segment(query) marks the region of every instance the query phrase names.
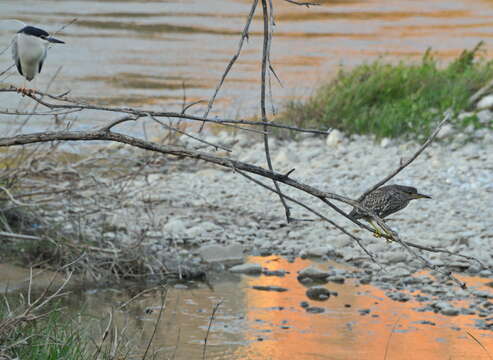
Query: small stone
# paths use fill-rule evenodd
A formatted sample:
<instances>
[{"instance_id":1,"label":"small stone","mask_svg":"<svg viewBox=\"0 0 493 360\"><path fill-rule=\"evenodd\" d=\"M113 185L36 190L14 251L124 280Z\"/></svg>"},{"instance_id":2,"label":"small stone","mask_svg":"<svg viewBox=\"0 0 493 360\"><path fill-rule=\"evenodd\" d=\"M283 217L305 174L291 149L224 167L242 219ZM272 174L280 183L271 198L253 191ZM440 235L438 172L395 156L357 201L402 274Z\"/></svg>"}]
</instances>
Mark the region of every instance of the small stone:
<instances>
[{"instance_id":1,"label":"small stone","mask_svg":"<svg viewBox=\"0 0 493 360\"><path fill-rule=\"evenodd\" d=\"M245 264L237 265L230 268L229 270L234 273L240 273L254 275L258 275L263 272L262 271L262 267L260 264L254 263L247 263Z\"/></svg>"},{"instance_id":2,"label":"small stone","mask_svg":"<svg viewBox=\"0 0 493 360\"><path fill-rule=\"evenodd\" d=\"M476 290L472 292L474 293L473 294L478 297L493 299L493 292L480 290Z\"/></svg>"},{"instance_id":3,"label":"small stone","mask_svg":"<svg viewBox=\"0 0 493 360\"><path fill-rule=\"evenodd\" d=\"M392 145L392 140L388 138L383 138L380 143L380 146L383 148L387 148Z\"/></svg>"},{"instance_id":4,"label":"small stone","mask_svg":"<svg viewBox=\"0 0 493 360\"><path fill-rule=\"evenodd\" d=\"M466 119L471 118L476 116L477 115L473 112L463 112L458 115L457 119L462 122L463 121Z\"/></svg>"},{"instance_id":5,"label":"small stone","mask_svg":"<svg viewBox=\"0 0 493 360\"><path fill-rule=\"evenodd\" d=\"M455 133L455 131L452 125L449 124L445 124L440 130L436 137L439 139L443 139L448 137Z\"/></svg>"},{"instance_id":6,"label":"small stone","mask_svg":"<svg viewBox=\"0 0 493 360\"><path fill-rule=\"evenodd\" d=\"M476 107L478 110L487 109L493 107L493 95L488 95L484 97L477 103Z\"/></svg>"},{"instance_id":7,"label":"small stone","mask_svg":"<svg viewBox=\"0 0 493 360\"><path fill-rule=\"evenodd\" d=\"M283 277L285 276L287 272L284 270L270 270L265 269L262 273L266 276L274 276Z\"/></svg>"},{"instance_id":8,"label":"small stone","mask_svg":"<svg viewBox=\"0 0 493 360\"><path fill-rule=\"evenodd\" d=\"M330 290L329 290L323 286L314 286L307 289L306 294L307 297L313 300L322 301L327 300L330 296L331 295Z\"/></svg>"},{"instance_id":9,"label":"small stone","mask_svg":"<svg viewBox=\"0 0 493 360\"><path fill-rule=\"evenodd\" d=\"M321 247L309 248L306 252L307 256L316 257L322 257L327 255L332 251L332 247L326 246Z\"/></svg>"},{"instance_id":10,"label":"small stone","mask_svg":"<svg viewBox=\"0 0 493 360\"><path fill-rule=\"evenodd\" d=\"M435 326L437 324L431 321L426 320L422 320L417 322L420 324Z\"/></svg>"},{"instance_id":11,"label":"small stone","mask_svg":"<svg viewBox=\"0 0 493 360\"><path fill-rule=\"evenodd\" d=\"M175 235L173 236L182 235L185 233L186 229L185 223L182 220L178 219L172 219L166 223L163 228L163 232L167 235Z\"/></svg>"},{"instance_id":12,"label":"small stone","mask_svg":"<svg viewBox=\"0 0 493 360\"><path fill-rule=\"evenodd\" d=\"M199 254L205 262L210 263L217 263L238 264L243 263L243 246L236 244L234 245L226 246L214 245L210 245L202 246L198 251Z\"/></svg>"},{"instance_id":13,"label":"small stone","mask_svg":"<svg viewBox=\"0 0 493 360\"><path fill-rule=\"evenodd\" d=\"M327 280L331 282L339 284L343 284L345 283L345 279L344 276L338 275L334 275L336 276L331 276L327 277Z\"/></svg>"},{"instance_id":14,"label":"small stone","mask_svg":"<svg viewBox=\"0 0 493 360\"><path fill-rule=\"evenodd\" d=\"M309 307L309 303L305 301L301 301L303 302L300 302L300 306L303 308L307 308Z\"/></svg>"},{"instance_id":15,"label":"small stone","mask_svg":"<svg viewBox=\"0 0 493 360\"><path fill-rule=\"evenodd\" d=\"M362 315L366 315L370 313L372 311L369 309L362 309L358 310L361 316Z\"/></svg>"},{"instance_id":16,"label":"small stone","mask_svg":"<svg viewBox=\"0 0 493 360\"><path fill-rule=\"evenodd\" d=\"M401 292L389 292L385 294L391 299L395 301L404 302L406 302L410 300L411 298L412 297L408 294Z\"/></svg>"},{"instance_id":17,"label":"small stone","mask_svg":"<svg viewBox=\"0 0 493 360\"><path fill-rule=\"evenodd\" d=\"M325 280L330 274L329 272L321 270L319 268L312 266L299 270L298 275L298 280L303 280L301 279L309 278L315 280Z\"/></svg>"},{"instance_id":18,"label":"small stone","mask_svg":"<svg viewBox=\"0 0 493 360\"><path fill-rule=\"evenodd\" d=\"M460 310L451 306L442 309L441 312L444 315L451 316L455 316L459 314Z\"/></svg>"},{"instance_id":19,"label":"small stone","mask_svg":"<svg viewBox=\"0 0 493 360\"><path fill-rule=\"evenodd\" d=\"M261 291L267 291L284 292L289 290L286 288L275 286L259 286L255 285L257 286L252 286L253 289Z\"/></svg>"},{"instance_id":20,"label":"small stone","mask_svg":"<svg viewBox=\"0 0 493 360\"><path fill-rule=\"evenodd\" d=\"M326 141L326 145L329 147L337 147L343 142L344 138L344 136L342 132L336 129L333 129L327 137Z\"/></svg>"},{"instance_id":21,"label":"small stone","mask_svg":"<svg viewBox=\"0 0 493 360\"><path fill-rule=\"evenodd\" d=\"M307 309L306 307L306 312L311 313L317 314L325 312L325 310L323 308L319 307L308 307Z\"/></svg>"},{"instance_id":22,"label":"small stone","mask_svg":"<svg viewBox=\"0 0 493 360\"><path fill-rule=\"evenodd\" d=\"M493 112L489 110L481 110L483 111L479 111L476 115L478 119L478 121L482 124L486 124L484 125L491 124L493 121Z\"/></svg>"}]
</instances>

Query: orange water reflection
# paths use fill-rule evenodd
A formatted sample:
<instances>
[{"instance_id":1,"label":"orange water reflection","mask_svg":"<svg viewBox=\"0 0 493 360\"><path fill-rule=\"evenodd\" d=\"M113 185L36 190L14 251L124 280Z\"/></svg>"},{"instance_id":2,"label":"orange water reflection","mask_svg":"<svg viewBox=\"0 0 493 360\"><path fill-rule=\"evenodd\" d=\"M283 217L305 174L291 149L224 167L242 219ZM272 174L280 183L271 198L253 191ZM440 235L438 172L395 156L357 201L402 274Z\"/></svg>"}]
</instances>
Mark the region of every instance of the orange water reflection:
<instances>
[{"instance_id":1,"label":"orange water reflection","mask_svg":"<svg viewBox=\"0 0 493 360\"><path fill-rule=\"evenodd\" d=\"M488 355L467 333L471 333L493 354L493 331L483 331L474 327L474 315L449 317L429 312L418 312L413 309L424 305L413 301L403 303L390 300L383 291L370 285L360 285L350 279L344 284L331 283L323 285L339 294L323 302L309 300L305 294L307 288L296 279L297 272L307 266L314 265L326 270L328 266L343 267L333 262L316 263L299 259L291 264L281 257L267 257L250 257L247 261L258 263L272 270L283 270L289 272L283 277L265 275L254 277L223 273L211 277L212 288L199 283L169 288L166 296L164 313L158 323L161 300L159 291L148 291L143 296L134 297L142 288L117 289L101 288L91 290L73 289L75 296L63 297L63 307L71 317L83 309L81 317L93 330L94 337L99 339L102 330L107 326L108 314L113 312L113 320L117 329L128 329L122 338L133 343L132 351L139 357L147 347L157 324L156 332L151 349L158 359L170 359L181 360L202 359L204 340L214 305L221 301L208 336L206 358L235 360L294 359L301 360L324 359L384 359L387 350L387 360L436 359L489 359ZM0 287L7 286L2 281L12 284L18 279L19 287L29 271L4 265L2 269L6 276L0 282ZM460 277L472 289L492 291L486 284L490 279ZM324 314L308 314L299 304L307 300L311 306L323 307ZM277 286L289 289L283 292L253 290L254 285ZM467 307L466 302L456 302L454 306ZM361 315L362 309L369 309L369 314ZM425 320L436 325L421 324ZM424 272L416 275L428 275ZM123 303L129 304L122 308Z\"/></svg>"},{"instance_id":2,"label":"orange water reflection","mask_svg":"<svg viewBox=\"0 0 493 360\"><path fill-rule=\"evenodd\" d=\"M248 319L260 329L270 330L263 339L254 339L247 347L241 348L236 353L238 359L383 359L387 348L387 359L489 359L484 350L467 335L467 330L482 342L486 348L493 349L493 333L473 328L473 316L462 316L449 317L432 313L421 313L411 309L421 306L416 302L399 303L388 299L383 291L367 285L357 286L340 285L330 283L325 286L338 292L338 297L332 297L326 302L309 302L326 310L324 314L308 314L298 303L308 300L305 294L306 288L296 280L296 271L312 263L307 260L299 260L292 264L280 259L274 262L264 258L264 265L272 269L284 269L292 273L283 278L263 277L246 279L245 298ZM280 293L257 291L250 287L254 285L272 285L286 287L289 291ZM360 315L360 309L371 309L369 315ZM423 320L432 321L436 326L417 323ZM283 311L271 311L272 307L284 307ZM289 329L283 329L279 325L289 325ZM260 261L259 257L250 261ZM345 304L352 305L348 309Z\"/></svg>"}]
</instances>

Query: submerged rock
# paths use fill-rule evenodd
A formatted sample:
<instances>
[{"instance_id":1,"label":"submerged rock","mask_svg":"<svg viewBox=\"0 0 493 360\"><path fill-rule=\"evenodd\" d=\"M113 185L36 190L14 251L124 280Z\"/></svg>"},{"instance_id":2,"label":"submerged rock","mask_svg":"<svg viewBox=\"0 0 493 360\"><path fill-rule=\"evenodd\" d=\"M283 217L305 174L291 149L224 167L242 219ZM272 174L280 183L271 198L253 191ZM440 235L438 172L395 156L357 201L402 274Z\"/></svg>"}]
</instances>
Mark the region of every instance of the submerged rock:
<instances>
[{"instance_id":1,"label":"submerged rock","mask_svg":"<svg viewBox=\"0 0 493 360\"><path fill-rule=\"evenodd\" d=\"M323 286L314 286L307 289L306 294L307 297L313 300L322 301L328 300L332 292Z\"/></svg>"},{"instance_id":2,"label":"submerged rock","mask_svg":"<svg viewBox=\"0 0 493 360\"><path fill-rule=\"evenodd\" d=\"M320 307L307 307L305 310L306 312L315 314L324 313L325 311L325 309Z\"/></svg>"},{"instance_id":3,"label":"submerged rock","mask_svg":"<svg viewBox=\"0 0 493 360\"><path fill-rule=\"evenodd\" d=\"M270 291L281 292L285 292L289 290L286 288L281 287L277 286L264 286L256 285L251 287L254 288L252 289L263 291Z\"/></svg>"}]
</instances>

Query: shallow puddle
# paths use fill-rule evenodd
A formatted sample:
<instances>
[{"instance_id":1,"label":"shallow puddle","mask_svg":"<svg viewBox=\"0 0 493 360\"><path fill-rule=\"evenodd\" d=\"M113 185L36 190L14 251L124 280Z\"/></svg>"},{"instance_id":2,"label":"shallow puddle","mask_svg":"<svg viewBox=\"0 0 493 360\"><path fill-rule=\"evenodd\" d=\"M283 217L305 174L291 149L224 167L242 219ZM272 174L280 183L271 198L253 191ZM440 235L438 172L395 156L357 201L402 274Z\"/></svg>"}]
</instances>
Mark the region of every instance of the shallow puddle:
<instances>
[{"instance_id":1,"label":"shallow puddle","mask_svg":"<svg viewBox=\"0 0 493 360\"><path fill-rule=\"evenodd\" d=\"M156 358L195 359L202 358L205 338L214 306L220 302L209 333L206 351L207 359L382 359L452 359L489 359L488 355L468 333L475 337L491 353L493 349L493 332L479 330L474 327L475 315L446 316L429 312L415 312L422 304L414 301L402 302L392 301L384 295L384 291L369 285L358 285L357 280L349 279L343 284L329 283L323 286L338 293L325 301L314 301L306 297L306 287L297 280L297 271L312 264L324 269L330 266L342 267L335 263L320 263L299 259L291 263L280 257L266 257L250 257L248 261L262 264L265 269L288 271L284 276L249 276L226 273L210 278L210 286L200 283L171 287L164 298L165 307L158 324L155 338L150 349L158 354ZM83 308L86 320L94 325L94 334L100 334L111 312L119 330L127 326L126 335L143 353L152 334L160 312L162 298L159 290L151 290L134 299L143 288L130 287L124 290L111 288L82 290L65 299L68 313L77 313ZM486 279L474 278L463 278L470 287L486 290ZM255 290L257 286L280 287L288 290L283 292ZM322 313L309 313L300 305L307 301L311 307L319 307Z\"/></svg>"}]
</instances>

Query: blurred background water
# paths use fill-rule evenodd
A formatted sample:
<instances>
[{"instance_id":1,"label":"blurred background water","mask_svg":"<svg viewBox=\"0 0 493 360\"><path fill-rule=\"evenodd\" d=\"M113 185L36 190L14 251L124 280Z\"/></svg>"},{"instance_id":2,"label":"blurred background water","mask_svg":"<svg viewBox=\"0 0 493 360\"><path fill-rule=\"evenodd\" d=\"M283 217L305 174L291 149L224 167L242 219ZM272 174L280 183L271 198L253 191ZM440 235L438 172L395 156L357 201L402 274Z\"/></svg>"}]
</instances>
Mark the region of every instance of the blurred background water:
<instances>
[{"instance_id":1,"label":"blurred background water","mask_svg":"<svg viewBox=\"0 0 493 360\"><path fill-rule=\"evenodd\" d=\"M0 5L0 49L5 49L20 26L15 22L1 21L14 18L53 32L76 17L76 22L56 35L67 44L51 47L42 72L33 86L44 90L59 67L61 71L49 90L54 94L70 90L71 96L94 103L116 106L134 106L180 112L184 101L208 100L237 46L251 4L251 0L169 0L165 1L111 0L2 0ZM321 5L308 8L294 5L284 1L274 1L276 21L271 60L282 82L282 87L273 79L273 102L279 109L288 98L303 98L313 93L314 89L342 67L350 67L382 56L390 61L419 57L430 46L436 55L445 62L466 48L472 48L481 40L486 41L485 56L489 56L493 26L493 0L320 0ZM211 115L232 118L257 115L258 109L262 31L261 10L259 5L251 30L250 38L219 95ZM83 116L75 114L69 118L80 127L91 127L114 119L110 114L89 113ZM13 109L32 105L32 100L12 94L1 94L0 107ZM52 117L34 117L21 130L41 130L54 126ZM0 132L18 131L24 119L0 115ZM13 69L0 78L0 82L22 86L23 80ZM10 49L0 55L0 73L12 64ZM199 104L190 112L203 115L206 104Z\"/></svg>"}]
</instances>

